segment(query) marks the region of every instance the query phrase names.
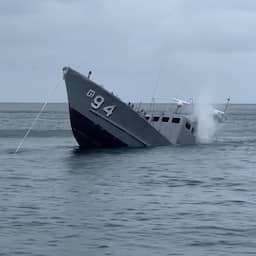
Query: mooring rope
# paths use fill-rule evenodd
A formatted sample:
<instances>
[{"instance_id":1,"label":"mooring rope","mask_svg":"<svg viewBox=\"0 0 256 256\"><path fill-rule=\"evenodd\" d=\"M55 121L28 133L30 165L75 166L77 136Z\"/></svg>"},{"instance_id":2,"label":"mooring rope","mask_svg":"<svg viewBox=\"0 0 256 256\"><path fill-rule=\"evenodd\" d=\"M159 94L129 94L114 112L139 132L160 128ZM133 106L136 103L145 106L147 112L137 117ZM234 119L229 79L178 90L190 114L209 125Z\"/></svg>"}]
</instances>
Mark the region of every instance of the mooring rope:
<instances>
[{"instance_id":1,"label":"mooring rope","mask_svg":"<svg viewBox=\"0 0 256 256\"><path fill-rule=\"evenodd\" d=\"M57 83L57 84L50 92L47 98L47 99L42 106L40 110L32 122L31 125L26 132L19 144L15 151L15 154L18 153L26 139L30 133L40 116L42 114L46 107L48 103L50 98L53 94L60 84L61 83Z\"/></svg>"}]
</instances>

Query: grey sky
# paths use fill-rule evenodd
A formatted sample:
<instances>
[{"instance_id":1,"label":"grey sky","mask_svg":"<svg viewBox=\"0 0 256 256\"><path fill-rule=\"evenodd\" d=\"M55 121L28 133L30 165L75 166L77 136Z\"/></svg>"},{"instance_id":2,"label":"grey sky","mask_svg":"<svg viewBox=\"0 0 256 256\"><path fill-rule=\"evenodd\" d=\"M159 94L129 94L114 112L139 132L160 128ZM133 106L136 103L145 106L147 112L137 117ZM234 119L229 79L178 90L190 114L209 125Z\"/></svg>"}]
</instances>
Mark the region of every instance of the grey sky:
<instances>
[{"instance_id":1,"label":"grey sky","mask_svg":"<svg viewBox=\"0 0 256 256\"><path fill-rule=\"evenodd\" d=\"M169 102L174 97L189 98L208 93L212 101L223 102L228 95L232 97L233 102L256 103L256 0L163 0L159 1L147 0L44 0L0 0L0 59L1 89L0 102L17 101L21 102L32 101L44 101L51 90L57 83L61 83L55 94L51 97L51 101L66 101L66 93L61 71L63 66L70 66L85 74L92 68L93 74L93 79L113 91L126 101L150 101L160 71L159 85L155 97L158 102Z\"/></svg>"}]
</instances>

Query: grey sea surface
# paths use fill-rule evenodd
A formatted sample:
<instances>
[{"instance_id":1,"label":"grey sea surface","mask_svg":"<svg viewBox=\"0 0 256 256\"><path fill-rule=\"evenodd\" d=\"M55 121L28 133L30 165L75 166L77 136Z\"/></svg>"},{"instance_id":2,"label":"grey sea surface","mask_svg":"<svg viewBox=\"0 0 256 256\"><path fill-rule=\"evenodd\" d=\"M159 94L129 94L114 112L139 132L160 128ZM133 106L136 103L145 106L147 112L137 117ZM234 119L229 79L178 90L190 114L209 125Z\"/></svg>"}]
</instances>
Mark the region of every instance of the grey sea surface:
<instances>
[{"instance_id":1,"label":"grey sea surface","mask_svg":"<svg viewBox=\"0 0 256 256\"><path fill-rule=\"evenodd\" d=\"M114 255L256 255L256 105L231 105L228 120L218 130L216 139L208 144L189 146L174 146L138 149L79 150L70 130L67 104L50 104L40 118L18 154L13 153L41 107L41 104L0 104L0 255Z\"/></svg>"}]
</instances>

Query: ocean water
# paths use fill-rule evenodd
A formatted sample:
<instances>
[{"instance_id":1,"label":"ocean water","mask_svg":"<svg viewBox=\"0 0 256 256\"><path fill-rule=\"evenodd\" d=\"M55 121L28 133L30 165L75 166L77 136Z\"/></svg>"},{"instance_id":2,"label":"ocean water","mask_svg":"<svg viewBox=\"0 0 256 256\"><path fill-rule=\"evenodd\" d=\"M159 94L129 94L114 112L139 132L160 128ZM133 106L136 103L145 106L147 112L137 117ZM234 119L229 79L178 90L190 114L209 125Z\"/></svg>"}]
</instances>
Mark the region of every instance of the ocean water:
<instances>
[{"instance_id":1,"label":"ocean water","mask_svg":"<svg viewBox=\"0 0 256 256\"><path fill-rule=\"evenodd\" d=\"M13 153L40 108L40 104L0 104L0 255L125 255L256 255L256 105L231 105L229 119L219 128L216 138L211 143L192 146L172 146L143 149L88 150L84 151L79 150L70 130L67 106L63 104L50 104L39 120L18 154Z\"/></svg>"}]
</instances>

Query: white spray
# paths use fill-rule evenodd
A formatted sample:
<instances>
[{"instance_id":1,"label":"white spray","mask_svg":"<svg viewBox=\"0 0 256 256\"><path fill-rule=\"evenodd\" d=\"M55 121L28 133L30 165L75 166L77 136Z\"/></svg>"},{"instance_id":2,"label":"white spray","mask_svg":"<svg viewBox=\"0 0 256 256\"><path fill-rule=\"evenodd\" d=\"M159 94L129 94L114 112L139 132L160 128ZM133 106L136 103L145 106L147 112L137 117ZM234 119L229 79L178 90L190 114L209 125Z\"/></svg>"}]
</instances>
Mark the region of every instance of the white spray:
<instances>
[{"instance_id":1,"label":"white spray","mask_svg":"<svg viewBox=\"0 0 256 256\"><path fill-rule=\"evenodd\" d=\"M216 128L216 123L214 120L213 112L214 108L211 106L210 101L210 97L206 94L202 94L198 99L196 104L194 106L194 112L195 118L197 122L197 139L199 143L208 143L212 142L215 136L217 127Z\"/></svg>"}]
</instances>

